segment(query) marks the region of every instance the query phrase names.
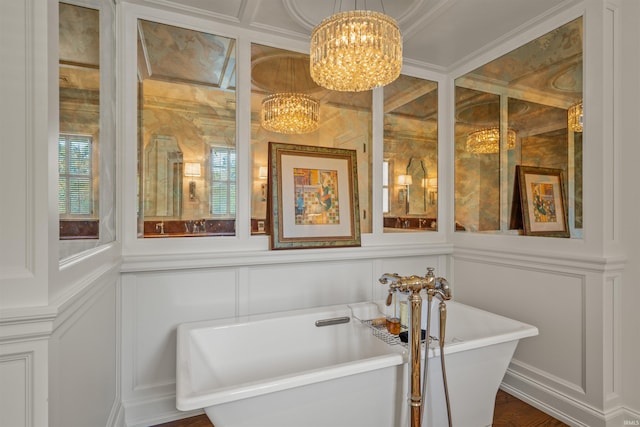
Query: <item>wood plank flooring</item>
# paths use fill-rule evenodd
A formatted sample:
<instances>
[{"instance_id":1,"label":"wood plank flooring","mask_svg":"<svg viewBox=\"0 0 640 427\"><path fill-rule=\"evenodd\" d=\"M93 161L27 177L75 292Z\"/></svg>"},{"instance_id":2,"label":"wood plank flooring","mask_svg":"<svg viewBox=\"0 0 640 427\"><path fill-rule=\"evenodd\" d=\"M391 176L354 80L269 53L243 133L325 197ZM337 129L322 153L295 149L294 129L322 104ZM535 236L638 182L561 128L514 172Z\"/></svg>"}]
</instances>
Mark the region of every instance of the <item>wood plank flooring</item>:
<instances>
[{"instance_id":1,"label":"wood plank flooring","mask_svg":"<svg viewBox=\"0 0 640 427\"><path fill-rule=\"evenodd\" d=\"M499 389L496 398L494 413L493 427L568 427L567 425L559 421ZM198 416L161 424L153 427L214 427L205 415Z\"/></svg>"}]
</instances>

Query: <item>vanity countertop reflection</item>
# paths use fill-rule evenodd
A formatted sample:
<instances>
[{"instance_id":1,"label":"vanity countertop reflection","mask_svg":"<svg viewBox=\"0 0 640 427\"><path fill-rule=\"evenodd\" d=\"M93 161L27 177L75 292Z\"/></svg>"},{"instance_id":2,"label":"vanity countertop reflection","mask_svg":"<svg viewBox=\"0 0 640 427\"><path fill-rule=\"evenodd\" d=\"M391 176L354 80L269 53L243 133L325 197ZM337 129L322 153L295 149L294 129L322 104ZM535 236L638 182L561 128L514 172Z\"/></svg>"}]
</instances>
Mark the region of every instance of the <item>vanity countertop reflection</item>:
<instances>
[{"instance_id":1,"label":"vanity countertop reflection","mask_svg":"<svg viewBox=\"0 0 640 427\"><path fill-rule=\"evenodd\" d=\"M195 237L218 236L231 236L235 235L235 219L201 219L197 220L156 220L144 221L144 227L143 236L146 238L171 237Z\"/></svg>"}]
</instances>

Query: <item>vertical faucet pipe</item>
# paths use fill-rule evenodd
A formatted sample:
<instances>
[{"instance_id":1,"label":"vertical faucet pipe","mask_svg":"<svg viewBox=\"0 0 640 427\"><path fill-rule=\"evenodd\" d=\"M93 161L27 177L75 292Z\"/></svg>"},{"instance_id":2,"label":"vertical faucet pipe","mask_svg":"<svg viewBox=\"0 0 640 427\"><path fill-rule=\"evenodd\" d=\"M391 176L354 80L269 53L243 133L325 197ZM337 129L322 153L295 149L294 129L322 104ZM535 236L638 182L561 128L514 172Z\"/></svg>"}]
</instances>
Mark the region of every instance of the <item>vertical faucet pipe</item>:
<instances>
[{"instance_id":1,"label":"vertical faucet pipe","mask_svg":"<svg viewBox=\"0 0 640 427\"><path fill-rule=\"evenodd\" d=\"M449 393L448 389L445 365L444 350L446 323L447 310L445 302L441 301L439 305L440 315L440 338L439 336L441 366L442 374L445 396L448 420L448 426L452 427L451 411L450 404Z\"/></svg>"},{"instance_id":2,"label":"vertical faucet pipe","mask_svg":"<svg viewBox=\"0 0 640 427\"><path fill-rule=\"evenodd\" d=\"M420 344L421 338L421 316L422 298L420 294L420 289L413 289L409 299L411 310L411 325L409 341L410 343L410 368L411 376L410 387L411 393L410 397L411 417L411 427L421 427L422 423L422 413L423 403L421 391L420 373L421 369L420 365L421 361L421 348Z\"/></svg>"},{"instance_id":3,"label":"vertical faucet pipe","mask_svg":"<svg viewBox=\"0 0 640 427\"><path fill-rule=\"evenodd\" d=\"M424 408L425 404L428 381L429 355L428 354L429 350L431 319L431 311L432 307L433 295L430 291L427 294L427 317L426 321L425 344L424 356L423 358L424 362L422 384L422 398L423 400L421 410L421 417L425 416L424 415Z\"/></svg>"}]
</instances>

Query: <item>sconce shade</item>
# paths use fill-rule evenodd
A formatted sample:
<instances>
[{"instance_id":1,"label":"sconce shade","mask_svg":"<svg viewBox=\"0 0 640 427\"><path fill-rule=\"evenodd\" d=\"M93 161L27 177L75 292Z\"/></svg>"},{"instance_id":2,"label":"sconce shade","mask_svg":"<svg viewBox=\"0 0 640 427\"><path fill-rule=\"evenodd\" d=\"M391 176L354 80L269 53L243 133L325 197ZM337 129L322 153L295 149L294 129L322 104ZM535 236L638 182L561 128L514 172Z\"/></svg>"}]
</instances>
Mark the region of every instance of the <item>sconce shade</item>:
<instances>
[{"instance_id":1,"label":"sconce shade","mask_svg":"<svg viewBox=\"0 0 640 427\"><path fill-rule=\"evenodd\" d=\"M568 112L568 128L574 132L583 132L583 105L582 101L581 101L569 107Z\"/></svg>"},{"instance_id":2,"label":"sconce shade","mask_svg":"<svg viewBox=\"0 0 640 427\"><path fill-rule=\"evenodd\" d=\"M184 174L185 176L194 177L200 177L201 175L201 167L200 163L195 163L187 162L186 164L185 162Z\"/></svg>"},{"instance_id":3,"label":"sconce shade","mask_svg":"<svg viewBox=\"0 0 640 427\"><path fill-rule=\"evenodd\" d=\"M423 188L427 188L431 189L433 188L437 188L437 178L423 178L422 181L421 187Z\"/></svg>"},{"instance_id":4,"label":"sconce shade","mask_svg":"<svg viewBox=\"0 0 640 427\"><path fill-rule=\"evenodd\" d=\"M402 66L402 38L397 22L392 18L380 12L361 10L355 10L337 13L325 19L313 29L311 37L310 56L311 63L310 67L311 77L317 84L330 90L355 92L364 91L391 83L399 76Z\"/></svg>"},{"instance_id":5,"label":"sconce shade","mask_svg":"<svg viewBox=\"0 0 640 427\"><path fill-rule=\"evenodd\" d=\"M412 184L412 176L410 175L399 175L397 181L398 181L398 185L405 185L407 186Z\"/></svg>"},{"instance_id":6,"label":"sconce shade","mask_svg":"<svg viewBox=\"0 0 640 427\"><path fill-rule=\"evenodd\" d=\"M258 175L259 179L267 179L268 175L268 170L266 166L260 166Z\"/></svg>"},{"instance_id":7,"label":"sconce shade","mask_svg":"<svg viewBox=\"0 0 640 427\"><path fill-rule=\"evenodd\" d=\"M492 127L478 130L470 133L467 137L466 144L466 151L477 154L485 154L498 153L500 149L500 131L499 127ZM516 144L516 132L512 129L508 129L507 134L507 149L510 150L514 149Z\"/></svg>"}]
</instances>

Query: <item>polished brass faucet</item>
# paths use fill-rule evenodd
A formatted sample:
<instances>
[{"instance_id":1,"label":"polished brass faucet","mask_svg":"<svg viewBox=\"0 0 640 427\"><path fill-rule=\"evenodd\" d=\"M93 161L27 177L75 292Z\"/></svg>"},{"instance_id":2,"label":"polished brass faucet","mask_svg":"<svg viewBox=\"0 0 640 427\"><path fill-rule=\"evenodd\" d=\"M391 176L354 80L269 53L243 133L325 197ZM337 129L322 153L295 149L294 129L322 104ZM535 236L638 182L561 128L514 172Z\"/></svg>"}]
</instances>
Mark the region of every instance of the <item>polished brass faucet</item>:
<instances>
[{"instance_id":1,"label":"polished brass faucet","mask_svg":"<svg viewBox=\"0 0 640 427\"><path fill-rule=\"evenodd\" d=\"M396 274L385 273L379 279L380 284L389 284L389 292L386 302L387 306L391 304L394 292L409 294L411 325L409 337L409 343L410 387L411 393L409 401L411 409L411 427L421 427L426 389L428 362L428 343L425 349L424 374L422 385L420 379L421 326L422 300L421 291L425 289L427 296L427 344L429 337L429 323L431 315L431 303L434 297L438 297L442 303L446 300L452 299L448 281L441 277L436 277L433 268L429 267L424 277L415 275L407 276L400 276Z\"/></svg>"}]
</instances>

